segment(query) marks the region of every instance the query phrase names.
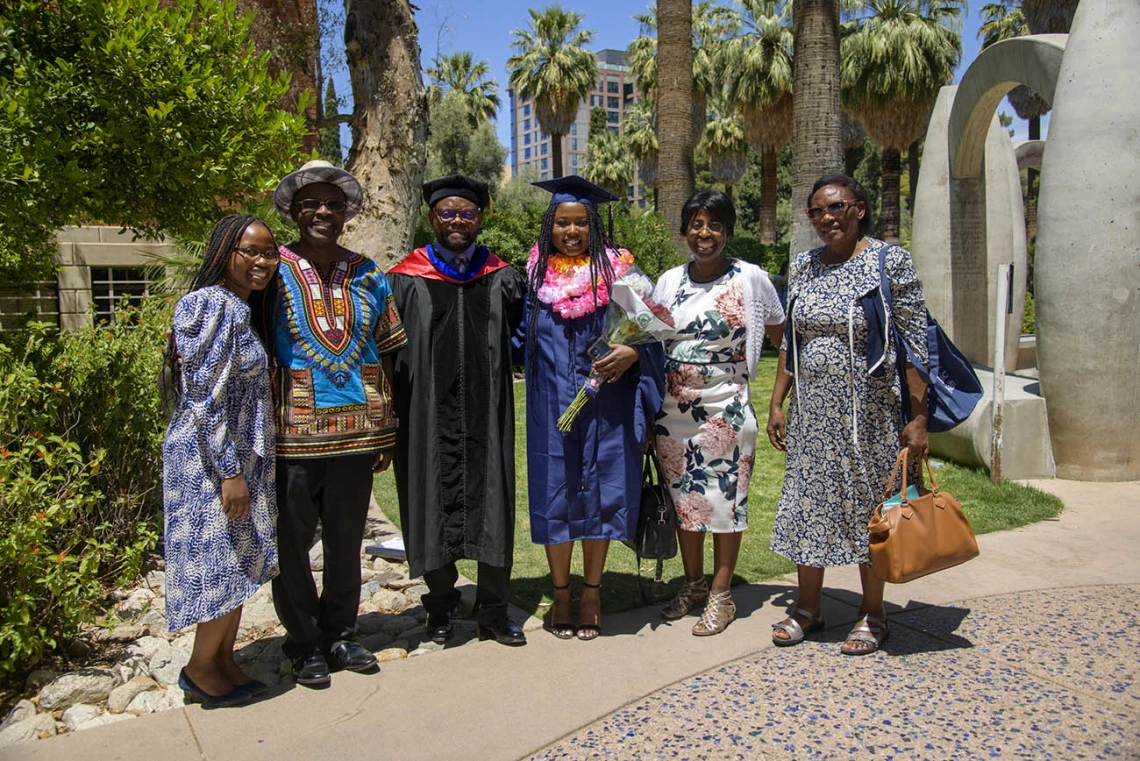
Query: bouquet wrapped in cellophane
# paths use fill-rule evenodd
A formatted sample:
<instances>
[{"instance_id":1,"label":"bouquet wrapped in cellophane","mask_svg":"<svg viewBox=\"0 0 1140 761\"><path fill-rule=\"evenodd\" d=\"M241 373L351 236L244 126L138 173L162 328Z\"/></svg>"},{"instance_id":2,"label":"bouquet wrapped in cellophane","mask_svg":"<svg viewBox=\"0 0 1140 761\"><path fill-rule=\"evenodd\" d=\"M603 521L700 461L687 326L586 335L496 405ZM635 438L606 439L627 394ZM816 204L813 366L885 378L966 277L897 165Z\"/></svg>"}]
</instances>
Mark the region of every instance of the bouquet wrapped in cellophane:
<instances>
[{"instance_id":1,"label":"bouquet wrapped in cellophane","mask_svg":"<svg viewBox=\"0 0 1140 761\"><path fill-rule=\"evenodd\" d=\"M675 325L670 312L652 298L654 283L636 265L632 265L609 286L610 301L607 308L601 336L588 350L591 360L597 361L609 353L613 344L636 345L657 342L670 333ZM557 429L564 433L569 432L581 411L589 400L595 397L602 384L608 379L591 370L590 375L569 406L557 421Z\"/></svg>"}]
</instances>

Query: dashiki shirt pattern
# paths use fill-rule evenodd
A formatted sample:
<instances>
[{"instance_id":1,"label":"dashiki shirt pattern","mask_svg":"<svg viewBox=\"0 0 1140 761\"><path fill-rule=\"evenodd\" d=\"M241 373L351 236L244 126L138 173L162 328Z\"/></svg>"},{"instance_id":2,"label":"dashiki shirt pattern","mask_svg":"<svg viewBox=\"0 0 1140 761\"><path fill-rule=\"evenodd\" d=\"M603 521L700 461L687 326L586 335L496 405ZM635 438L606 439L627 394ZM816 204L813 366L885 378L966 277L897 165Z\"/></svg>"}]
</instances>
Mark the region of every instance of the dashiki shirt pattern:
<instances>
[{"instance_id":1,"label":"dashiki shirt pattern","mask_svg":"<svg viewBox=\"0 0 1140 761\"><path fill-rule=\"evenodd\" d=\"M163 442L164 553L166 574L166 617L169 632L221 617L243 604L278 573L273 411L267 355L250 322L250 309L243 299L222 286L211 286L188 293L177 303L173 323L175 343L182 358L181 393ZM232 521L225 516L221 502L221 481L242 474L249 490L250 506L246 516Z\"/></svg>"},{"instance_id":2,"label":"dashiki shirt pattern","mask_svg":"<svg viewBox=\"0 0 1140 761\"><path fill-rule=\"evenodd\" d=\"M747 529L747 503L758 425L750 400L746 357L747 331L739 265L733 260L725 273L714 281L702 283L690 281L687 265L672 301L663 305L671 311L677 330L664 341L666 356L666 383L668 392L655 425L657 453L676 507L681 530L697 532L732 533Z\"/></svg>"},{"instance_id":3,"label":"dashiki shirt pattern","mask_svg":"<svg viewBox=\"0 0 1140 761\"><path fill-rule=\"evenodd\" d=\"M280 296L277 320L277 356L280 363L277 452L279 457L308 458L376 452L394 446L397 421L393 411L391 390L381 368L381 356L403 347L407 341L386 275L374 261L353 252L324 272L318 266L281 245L279 273Z\"/></svg>"}]
</instances>

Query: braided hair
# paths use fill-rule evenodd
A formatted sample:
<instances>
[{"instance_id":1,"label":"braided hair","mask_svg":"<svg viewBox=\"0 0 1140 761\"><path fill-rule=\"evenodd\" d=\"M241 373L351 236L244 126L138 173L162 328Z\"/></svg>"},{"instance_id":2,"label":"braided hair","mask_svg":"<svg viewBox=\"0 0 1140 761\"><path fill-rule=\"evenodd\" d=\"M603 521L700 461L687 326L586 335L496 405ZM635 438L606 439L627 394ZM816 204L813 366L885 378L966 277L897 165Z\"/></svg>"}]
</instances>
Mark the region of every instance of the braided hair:
<instances>
[{"instance_id":1,"label":"braided hair","mask_svg":"<svg viewBox=\"0 0 1140 761\"><path fill-rule=\"evenodd\" d=\"M554 252L552 233L557 209L560 204L551 204L544 215L538 242L538 256L533 269L528 274L528 302L526 351L528 356L533 356L537 334L537 320L539 309L538 291L544 284L550 257ZM582 204L587 213L589 235L588 248L590 281L593 294L595 313L597 308L597 283L600 278L609 288L614 279L614 271L606 252L606 248L616 248L606 234L606 230L595 207L590 204ZM536 363L528 361L526 365L528 374L534 371Z\"/></svg>"},{"instance_id":2,"label":"braided hair","mask_svg":"<svg viewBox=\"0 0 1140 761\"><path fill-rule=\"evenodd\" d=\"M216 224L211 233L200 268L190 285L189 292L224 283L227 268L244 233L252 225L257 224L270 229L262 219L246 214L225 216ZM250 308L252 325L268 355L271 377L276 374L274 343L276 328L278 281L274 275L265 289L251 292L247 300ZM163 351L163 368L160 380L160 386L163 403L169 407L181 397L180 359L172 332ZM275 393L277 383L271 383Z\"/></svg>"}]
</instances>

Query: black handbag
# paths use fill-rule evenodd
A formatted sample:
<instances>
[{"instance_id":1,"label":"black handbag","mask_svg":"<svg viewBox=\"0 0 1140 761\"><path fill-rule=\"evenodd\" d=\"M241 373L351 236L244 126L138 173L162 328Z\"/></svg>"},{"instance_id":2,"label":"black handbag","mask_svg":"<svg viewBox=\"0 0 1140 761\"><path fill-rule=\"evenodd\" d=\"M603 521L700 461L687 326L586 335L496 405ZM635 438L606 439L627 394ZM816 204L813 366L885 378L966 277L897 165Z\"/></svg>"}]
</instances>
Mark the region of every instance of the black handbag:
<instances>
[{"instance_id":1,"label":"black handbag","mask_svg":"<svg viewBox=\"0 0 1140 761\"><path fill-rule=\"evenodd\" d=\"M634 535L626 544L634 551L638 559L656 560L654 583L661 585L664 561L675 557L678 551L677 536L677 516L671 494L661 474L661 467L655 451L651 450L644 458L643 481L638 518ZM646 588L640 574L640 563L638 563L639 585L643 601L647 604L653 603L653 596Z\"/></svg>"}]
</instances>

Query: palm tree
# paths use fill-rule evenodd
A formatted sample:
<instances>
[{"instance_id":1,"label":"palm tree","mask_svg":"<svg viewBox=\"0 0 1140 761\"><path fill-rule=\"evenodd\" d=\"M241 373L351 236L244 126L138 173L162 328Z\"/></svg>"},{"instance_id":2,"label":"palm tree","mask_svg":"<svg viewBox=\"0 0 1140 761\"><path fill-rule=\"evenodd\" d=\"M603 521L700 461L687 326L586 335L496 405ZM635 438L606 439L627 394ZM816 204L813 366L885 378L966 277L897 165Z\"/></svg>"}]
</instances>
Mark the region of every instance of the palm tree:
<instances>
[{"instance_id":1,"label":"palm tree","mask_svg":"<svg viewBox=\"0 0 1140 761\"><path fill-rule=\"evenodd\" d=\"M681 207L694 189L694 172L692 156L693 56L692 6L690 0L660 0L657 7L659 25L658 30L656 110L658 121L659 155L659 174L658 187L660 203L657 210L662 213L679 251L684 245L684 239L680 232Z\"/></svg>"},{"instance_id":2,"label":"palm tree","mask_svg":"<svg viewBox=\"0 0 1140 761\"><path fill-rule=\"evenodd\" d=\"M803 203L816 179L824 173L838 171L843 162L840 104L840 65L839 48L840 0L793 0L793 44L794 54L793 77L795 97L793 103L793 186L792 209L797 209ZM805 214L792 212L791 253L795 253L818 246L817 236Z\"/></svg>"},{"instance_id":3,"label":"palm tree","mask_svg":"<svg viewBox=\"0 0 1140 761\"><path fill-rule=\"evenodd\" d=\"M738 183L746 170L749 147L741 121L722 97L714 106L714 113L706 126L701 144L709 156L711 172L716 181L724 184L729 197L733 197L733 186Z\"/></svg>"},{"instance_id":4,"label":"palm tree","mask_svg":"<svg viewBox=\"0 0 1140 761\"><path fill-rule=\"evenodd\" d=\"M531 19L529 28L513 30L514 40L511 45L517 52L508 59L509 83L522 99L534 99L536 117L543 132L550 136L552 147L552 178L563 177L562 140L577 116L580 103L594 89L597 78L597 58L583 47L593 40L594 31L577 29L585 14L565 10L556 4L541 11L529 9Z\"/></svg>"},{"instance_id":5,"label":"palm tree","mask_svg":"<svg viewBox=\"0 0 1140 761\"><path fill-rule=\"evenodd\" d=\"M787 12L789 8L779 0L741 0L740 34L726 42L721 52L725 74L729 82L729 98L740 113L747 142L761 154L761 242L771 244L776 242L776 215L777 195L776 168L778 152L791 139L793 130L793 63L791 49L793 38Z\"/></svg>"},{"instance_id":6,"label":"palm tree","mask_svg":"<svg viewBox=\"0 0 1140 761\"><path fill-rule=\"evenodd\" d=\"M628 187L633 180L634 170L633 159L623 146L621 137L606 129L589 136L587 147L586 165L582 173L585 178L622 198L628 197Z\"/></svg>"},{"instance_id":7,"label":"palm tree","mask_svg":"<svg viewBox=\"0 0 1140 761\"><path fill-rule=\"evenodd\" d=\"M642 186L654 189L654 205L656 208L656 191L658 176L658 158L659 144L653 123L654 119L652 106L646 100L640 100L627 106L622 131L622 138L625 148L637 163L639 178Z\"/></svg>"},{"instance_id":8,"label":"palm tree","mask_svg":"<svg viewBox=\"0 0 1140 761\"><path fill-rule=\"evenodd\" d=\"M880 234L884 240L897 243L899 239L901 152L920 136L928 120L940 88L951 81L954 69L961 57L959 20L963 0L867 0L868 15L855 31L843 38L841 72L844 106L857 116L872 140L882 148Z\"/></svg>"},{"instance_id":9,"label":"palm tree","mask_svg":"<svg viewBox=\"0 0 1140 761\"><path fill-rule=\"evenodd\" d=\"M1023 13L1031 34L1068 33L1078 4L1079 0L1022 0L1021 9Z\"/></svg>"},{"instance_id":10,"label":"palm tree","mask_svg":"<svg viewBox=\"0 0 1140 761\"><path fill-rule=\"evenodd\" d=\"M434 58L432 66L425 72L439 84L433 86L433 97L439 97L446 92L454 91L462 94L471 127L476 127L481 122L494 119L500 103L498 92L498 83L493 79L488 78L491 69L485 60L476 61L471 51L457 51L449 55Z\"/></svg>"},{"instance_id":11,"label":"palm tree","mask_svg":"<svg viewBox=\"0 0 1140 761\"><path fill-rule=\"evenodd\" d=\"M724 38L733 32L737 21L732 9L715 5L713 0L701 0L692 7L693 62L692 119L692 137L694 143L701 139L707 118L708 102L715 94L715 72L719 47ZM628 48L628 61L641 97L651 103L655 102L657 83L657 39L652 36L658 25L656 5L651 5L648 13L633 16L642 25L642 35L636 38Z\"/></svg>"}]
</instances>

